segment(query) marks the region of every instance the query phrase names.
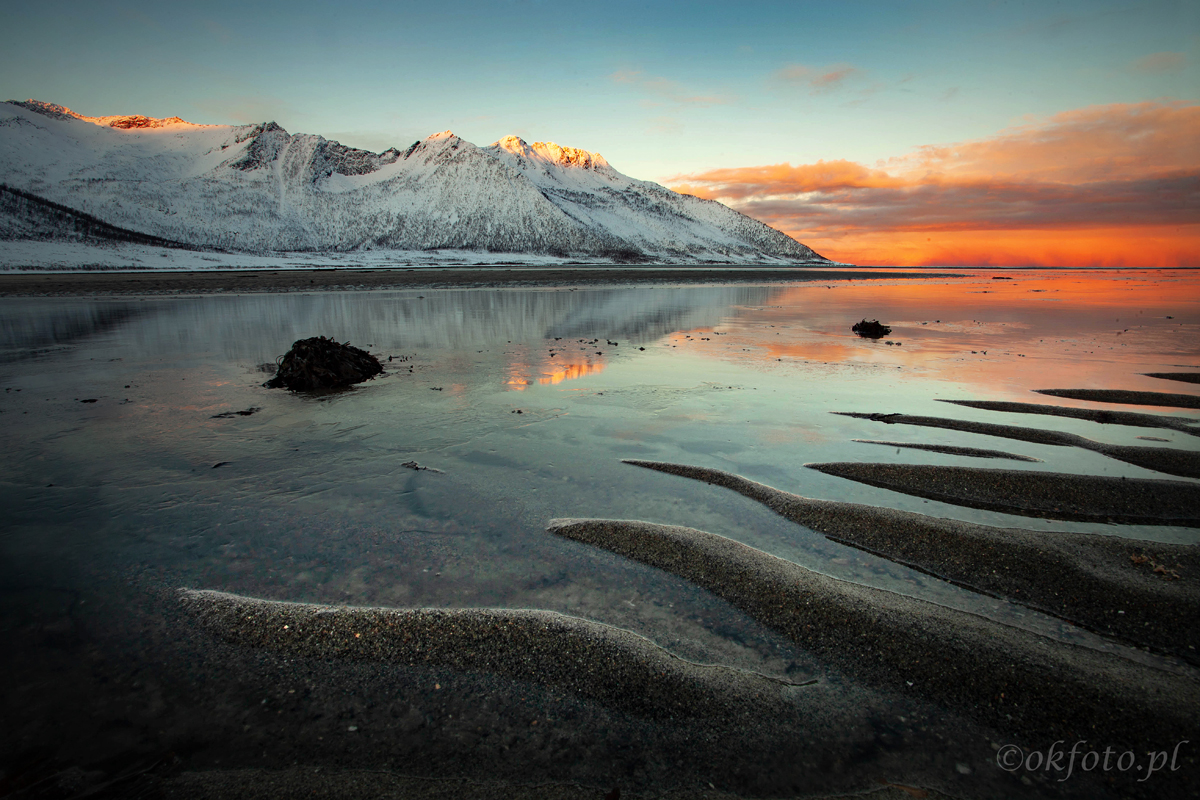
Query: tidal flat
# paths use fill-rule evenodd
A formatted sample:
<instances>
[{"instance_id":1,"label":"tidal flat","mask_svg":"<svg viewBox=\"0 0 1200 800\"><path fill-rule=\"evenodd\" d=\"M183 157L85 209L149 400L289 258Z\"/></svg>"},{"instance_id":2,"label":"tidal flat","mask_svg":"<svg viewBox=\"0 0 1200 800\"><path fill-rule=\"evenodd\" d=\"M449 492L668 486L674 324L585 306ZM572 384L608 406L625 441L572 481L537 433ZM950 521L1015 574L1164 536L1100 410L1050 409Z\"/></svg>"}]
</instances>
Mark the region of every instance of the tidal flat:
<instances>
[{"instance_id":1,"label":"tidal flat","mask_svg":"<svg viewBox=\"0 0 1200 800\"><path fill-rule=\"evenodd\" d=\"M671 271L640 268L573 275L560 270L369 272L260 275L2 276L0 290L0 675L0 797L660 797L1200 797L1200 672L1197 641L1199 399L1200 274L1186 270L1003 270L971 270ZM365 349L381 359L385 374L342 392L303 394L262 386L293 341L321 334ZM879 319L893 330L876 341L850 332L859 319ZM1080 742L1073 768L1052 754Z\"/></svg>"}]
</instances>

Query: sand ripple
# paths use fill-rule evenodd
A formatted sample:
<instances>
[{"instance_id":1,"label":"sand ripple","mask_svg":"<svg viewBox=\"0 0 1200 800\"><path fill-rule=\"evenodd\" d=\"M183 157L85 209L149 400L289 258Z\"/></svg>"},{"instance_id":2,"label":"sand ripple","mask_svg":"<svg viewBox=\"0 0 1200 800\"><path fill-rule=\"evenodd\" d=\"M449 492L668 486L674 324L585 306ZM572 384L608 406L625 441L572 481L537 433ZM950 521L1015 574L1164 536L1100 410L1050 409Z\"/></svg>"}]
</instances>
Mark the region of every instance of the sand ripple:
<instances>
[{"instance_id":1,"label":"sand ripple","mask_svg":"<svg viewBox=\"0 0 1200 800\"><path fill-rule=\"evenodd\" d=\"M602 548L680 576L716 594L764 624L867 682L909 695L933 699L1004 729L1026 731L1041 736L1095 738L1144 743L1194 733L1193 709L1200 707L1200 686L1190 678L1173 675L1092 650L1057 642L960 611L822 575L724 537L692 529L633 521L560 519L549 522L549 532Z\"/></svg>"}]
</instances>

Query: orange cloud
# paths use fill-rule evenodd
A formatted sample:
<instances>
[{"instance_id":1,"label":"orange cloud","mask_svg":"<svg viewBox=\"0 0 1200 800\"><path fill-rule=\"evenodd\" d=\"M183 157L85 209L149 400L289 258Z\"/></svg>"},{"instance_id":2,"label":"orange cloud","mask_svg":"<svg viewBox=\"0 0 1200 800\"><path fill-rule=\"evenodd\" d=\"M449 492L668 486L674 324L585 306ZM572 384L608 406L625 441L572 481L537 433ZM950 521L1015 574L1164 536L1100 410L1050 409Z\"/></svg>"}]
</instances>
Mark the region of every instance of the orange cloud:
<instances>
[{"instance_id":1,"label":"orange cloud","mask_svg":"<svg viewBox=\"0 0 1200 800\"><path fill-rule=\"evenodd\" d=\"M1181 266L1200 266L1200 106L1178 101L1089 107L1060 114L1044 122L1010 128L993 137L950 145L925 146L873 169L850 161L722 169L677 177L669 182L678 190L721 201L787 232L832 258L855 263L993 265L1003 264Z\"/></svg>"}]
</instances>

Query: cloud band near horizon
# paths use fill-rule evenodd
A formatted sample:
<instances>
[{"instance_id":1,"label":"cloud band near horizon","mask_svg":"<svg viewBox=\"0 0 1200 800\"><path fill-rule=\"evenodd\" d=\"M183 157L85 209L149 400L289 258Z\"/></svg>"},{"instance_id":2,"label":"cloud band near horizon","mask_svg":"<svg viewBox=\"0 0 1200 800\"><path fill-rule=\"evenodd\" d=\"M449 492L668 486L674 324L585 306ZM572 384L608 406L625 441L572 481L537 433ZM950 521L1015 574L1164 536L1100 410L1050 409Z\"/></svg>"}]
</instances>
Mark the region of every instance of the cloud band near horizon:
<instances>
[{"instance_id":1,"label":"cloud band near horizon","mask_svg":"<svg viewBox=\"0 0 1200 800\"><path fill-rule=\"evenodd\" d=\"M848 160L710 170L667 180L673 189L722 202L780 229L835 260L866 264L1020 266L1200 266L1200 106L1174 100L1082 108L1000 132L997 136L945 146L926 146L871 168Z\"/></svg>"}]
</instances>

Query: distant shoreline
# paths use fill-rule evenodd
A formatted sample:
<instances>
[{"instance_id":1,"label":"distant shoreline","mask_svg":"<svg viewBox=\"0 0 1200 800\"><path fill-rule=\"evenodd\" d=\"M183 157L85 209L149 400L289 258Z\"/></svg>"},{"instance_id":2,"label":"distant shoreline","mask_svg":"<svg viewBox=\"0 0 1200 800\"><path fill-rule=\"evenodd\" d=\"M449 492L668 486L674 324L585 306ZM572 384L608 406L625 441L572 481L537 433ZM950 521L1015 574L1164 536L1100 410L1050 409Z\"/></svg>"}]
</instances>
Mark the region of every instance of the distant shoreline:
<instances>
[{"instance_id":1,"label":"distant shoreline","mask_svg":"<svg viewBox=\"0 0 1200 800\"><path fill-rule=\"evenodd\" d=\"M594 267L523 267L493 266L458 268L341 268L174 271L32 272L0 274L0 297L29 296L149 295L394 289L660 284L681 282L723 284L968 277L958 272L900 271L886 268L726 267Z\"/></svg>"}]
</instances>

